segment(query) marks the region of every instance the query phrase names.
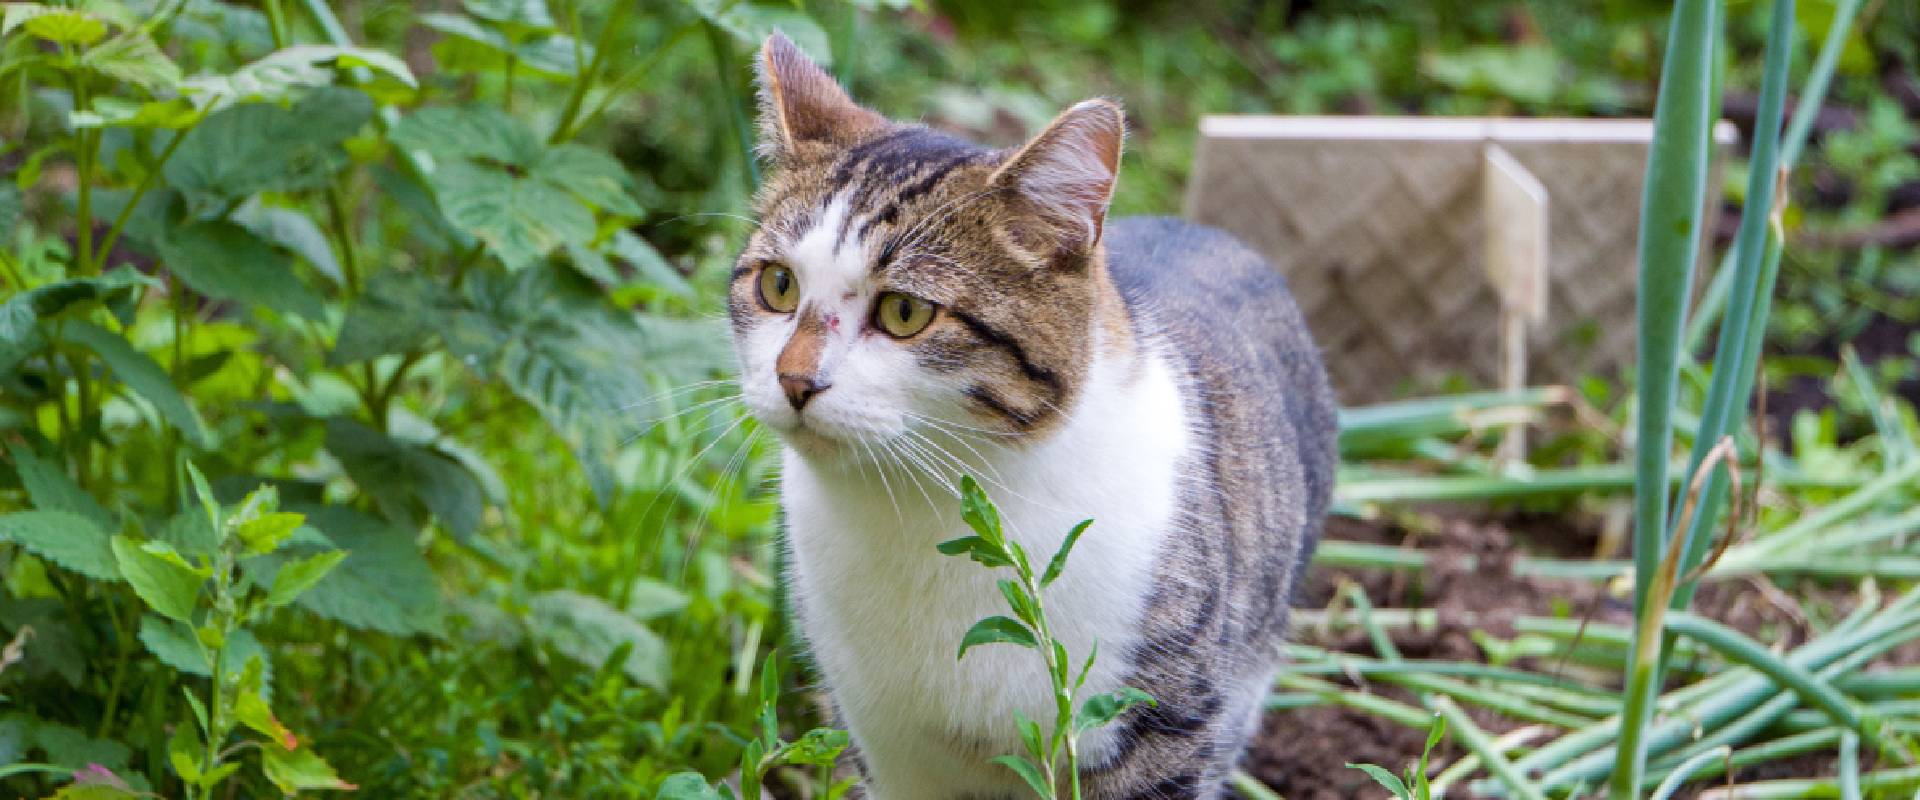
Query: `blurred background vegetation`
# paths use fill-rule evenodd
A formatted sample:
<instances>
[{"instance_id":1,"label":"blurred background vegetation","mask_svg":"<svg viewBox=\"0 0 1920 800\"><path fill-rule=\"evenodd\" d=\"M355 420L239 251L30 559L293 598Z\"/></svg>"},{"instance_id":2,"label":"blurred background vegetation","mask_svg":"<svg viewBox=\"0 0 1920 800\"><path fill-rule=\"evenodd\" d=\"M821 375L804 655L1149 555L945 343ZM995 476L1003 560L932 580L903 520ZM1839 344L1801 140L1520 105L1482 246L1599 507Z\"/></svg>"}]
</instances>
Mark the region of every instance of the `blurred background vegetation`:
<instances>
[{"instance_id":1,"label":"blurred background vegetation","mask_svg":"<svg viewBox=\"0 0 1920 800\"><path fill-rule=\"evenodd\" d=\"M777 2L534 0L321 3L134 0L69 8L102 34L9 22L0 64L0 304L0 578L0 718L0 764L48 764L52 770L0 775L0 795L44 796L93 763L136 788L236 798L309 785L259 755L273 744L193 743L197 704L249 689L209 684L208 654L155 612L128 559L104 549L113 533L207 570L268 586L285 562L180 533L204 520L186 465L203 470L227 516L260 484L306 520L286 552L354 552L297 604L235 616L210 588L179 624L244 626L267 673L262 691L282 723L364 793L378 797L651 797L671 772L728 775L757 731L759 663L797 649L779 611L770 443L725 398L729 343L716 315L753 186L750 53L766 31L785 29L877 110L1012 146L1074 100L1105 94L1125 103L1132 126L1116 212L1178 214L1200 115L1216 113L1650 116L1669 5L1660 2L891 0ZM1800 451L1847 459L1842 446L1886 425L1863 392L1837 392L1843 344L1855 349L1876 392L1920 402L1920 3L1870 0L1860 14L1800 171L1767 361L1770 411ZM1755 115L1765 4L1730 3L1722 114L1746 128ZM28 513L79 515L99 549L63 553L25 528ZM1835 3L1801 2L1792 85L1801 85ZM1619 451L1587 430L1553 440L1537 457L1548 463L1604 463ZM548 181L561 190L521 209L467 207L486 188ZM783 713L795 732L821 720L801 669L788 668ZM299 45L355 45L399 60L325 53L249 73L268 55ZM781 795L819 796L832 781L783 767L767 778ZM1621 408L1623 375L1595 375L1579 391L1605 412ZM175 754L245 765L233 777L197 782ZM156 43L86 60L141 29ZM1737 209L1746 179L1737 167L1726 174L1727 203ZM466 162L465 185L420 164ZM561 162L612 182L588 191ZM279 110L251 120L221 119L259 105Z\"/></svg>"}]
</instances>

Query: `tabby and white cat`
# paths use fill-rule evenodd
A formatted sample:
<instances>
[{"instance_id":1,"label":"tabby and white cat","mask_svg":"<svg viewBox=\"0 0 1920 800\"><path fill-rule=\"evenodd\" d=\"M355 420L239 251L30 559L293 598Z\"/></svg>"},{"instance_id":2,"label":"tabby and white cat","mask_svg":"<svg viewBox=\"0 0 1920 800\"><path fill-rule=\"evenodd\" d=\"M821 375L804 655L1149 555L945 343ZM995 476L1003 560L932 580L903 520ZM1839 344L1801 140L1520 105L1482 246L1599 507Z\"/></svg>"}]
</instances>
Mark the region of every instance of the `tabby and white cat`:
<instances>
[{"instance_id":1,"label":"tabby and white cat","mask_svg":"<svg viewBox=\"0 0 1920 800\"><path fill-rule=\"evenodd\" d=\"M986 149L918 125L895 123L859 105L788 40L775 34L760 53L762 151L773 167L756 202L761 225L734 268L729 304L745 404L784 441L783 497L796 617L840 718L850 731L869 796L883 800L1020 798L1028 790L989 757L1020 751L1012 712L1050 720L1049 681L1030 650L985 646L956 661L956 645L973 621L1004 611L993 572L934 551L937 543L966 534L951 487L959 473L976 474L997 504L1009 533L1032 553L1051 553L1076 521L1094 518L1064 575L1044 595L1053 629L1077 660L1099 645L1088 693L1135 685L1158 699L1083 739L1083 778L1088 798L1214 798L1255 723L1275 667L1290 596L1322 524L1335 468L1335 415L1321 360L1274 268L1224 234L1172 219L1105 220L1122 149L1123 111L1109 100L1081 102L1016 151Z\"/></svg>"}]
</instances>

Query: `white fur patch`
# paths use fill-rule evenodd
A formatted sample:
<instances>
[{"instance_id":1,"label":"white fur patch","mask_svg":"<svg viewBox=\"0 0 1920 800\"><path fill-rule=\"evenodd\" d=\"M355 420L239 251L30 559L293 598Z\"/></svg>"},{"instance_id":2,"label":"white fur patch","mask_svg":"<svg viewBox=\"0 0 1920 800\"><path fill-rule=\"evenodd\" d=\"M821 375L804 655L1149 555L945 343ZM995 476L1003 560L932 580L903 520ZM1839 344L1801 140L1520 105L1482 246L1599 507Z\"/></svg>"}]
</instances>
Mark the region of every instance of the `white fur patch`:
<instances>
[{"instance_id":1,"label":"white fur patch","mask_svg":"<svg viewBox=\"0 0 1920 800\"><path fill-rule=\"evenodd\" d=\"M782 492L792 549L791 580L805 635L870 771L869 789L876 800L910 800L961 795L1012 796L1027 792L1010 771L984 762L991 755L1020 752L1013 711L1048 725L1054 709L1039 653L1009 645L986 645L954 659L962 634L981 617L1009 613L993 582L1011 573L936 552L937 543L968 534L948 487L919 473L813 458L788 448ZM1003 449L978 438L929 436L978 478L999 507L1007 532L1043 565L1076 522L1094 516L1062 578L1043 593L1048 617L1077 667L1097 641L1100 655L1084 692L1112 691L1127 673L1161 540L1174 533L1180 470L1193 451L1190 417L1169 360L1150 350L1141 369L1096 358L1080 400L1060 429L1041 442ZM1085 763L1099 763L1107 742L1098 731L1082 741Z\"/></svg>"}]
</instances>

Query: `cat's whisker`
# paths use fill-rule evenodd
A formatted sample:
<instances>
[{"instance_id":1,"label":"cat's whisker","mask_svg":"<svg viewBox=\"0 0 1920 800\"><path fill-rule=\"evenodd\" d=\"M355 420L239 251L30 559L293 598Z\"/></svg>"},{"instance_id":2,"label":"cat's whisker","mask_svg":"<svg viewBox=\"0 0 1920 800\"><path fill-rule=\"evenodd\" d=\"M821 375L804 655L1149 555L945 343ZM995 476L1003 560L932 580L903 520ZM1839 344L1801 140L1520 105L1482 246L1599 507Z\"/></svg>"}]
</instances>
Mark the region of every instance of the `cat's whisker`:
<instances>
[{"instance_id":1,"label":"cat's whisker","mask_svg":"<svg viewBox=\"0 0 1920 800\"><path fill-rule=\"evenodd\" d=\"M931 452L916 441L917 435L910 430L893 439L904 451L911 453L924 472L949 494L958 497L959 493L948 474L952 466L941 461ZM932 499L928 498L929 504L933 505Z\"/></svg>"},{"instance_id":2,"label":"cat's whisker","mask_svg":"<svg viewBox=\"0 0 1920 800\"><path fill-rule=\"evenodd\" d=\"M718 398L695 405L683 410L651 420L643 424L638 431L624 438L621 442L621 446L628 445L668 422L684 416L705 410L706 414L693 424L699 428L690 435L697 437L713 429L714 425L710 423L715 417L734 407L731 403L737 402L742 396L737 394L728 397Z\"/></svg>"},{"instance_id":3,"label":"cat's whisker","mask_svg":"<svg viewBox=\"0 0 1920 800\"><path fill-rule=\"evenodd\" d=\"M750 225L752 229L758 230L765 222L747 216L728 212L690 212L655 222L653 226L669 224L694 218L709 217L724 217L742 221Z\"/></svg>"},{"instance_id":4,"label":"cat's whisker","mask_svg":"<svg viewBox=\"0 0 1920 800\"><path fill-rule=\"evenodd\" d=\"M621 405L617 410L624 412L637 407L651 405L670 398L674 398L712 387L728 385L737 385L737 381L733 379L714 379L694 382L671 388L639 400Z\"/></svg>"},{"instance_id":5,"label":"cat's whisker","mask_svg":"<svg viewBox=\"0 0 1920 800\"><path fill-rule=\"evenodd\" d=\"M873 449L865 438L854 439L867 454L869 460L873 461L878 475L896 515L898 521L904 525L904 514L892 490L890 483L887 479L885 465L875 453Z\"/></svg>"},{"instance_id":6,"label":"cat's whisker","mask_svg":"<svg viewBox=\"0 0 1920 800\"><path fill-rule=\"evenodd\" d=\"M933 477L937 483L939 479L929 472L929 467L922 458L908 451L903 447L904 443L896 437L882 441L882 447L892 450L896 448L900 448L898 452L907 459L913 461L918 468L908 468L904 470L912 481L915 488L921 493L929 508L936 508L936 503L921 481L921 473L926 472L929 477Z\"/></svg>"},{"instance_id":7,"label":"cat's whisker","mask_svg":"<svg viewBox=\"0 0 1920 800\"><path fill-rule=\"evenodd\" d=\"M764 430L755 427L747 435L724 464L720 477L709 489L706 500L707 509L703 512L686 539L685 545L688 552L695 551L713 514L713 510L722 493L730 489L737 473L743 469L748 461L747 456Z\"/></svg>"}]
</instances>

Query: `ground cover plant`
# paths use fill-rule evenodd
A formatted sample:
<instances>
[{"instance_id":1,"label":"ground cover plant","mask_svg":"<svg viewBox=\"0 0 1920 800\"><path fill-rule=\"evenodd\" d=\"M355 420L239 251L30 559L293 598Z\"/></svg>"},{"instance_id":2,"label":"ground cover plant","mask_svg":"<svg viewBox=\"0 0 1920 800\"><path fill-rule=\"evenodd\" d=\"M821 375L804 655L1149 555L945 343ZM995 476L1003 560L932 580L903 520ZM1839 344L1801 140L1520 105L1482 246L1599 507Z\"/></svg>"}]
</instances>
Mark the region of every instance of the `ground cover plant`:
<instances>
[{"instance_id":1,"label":"ground cover plant","mask_svg":"<svg viewBox=\"0 0 1920 800\"><path fill-rule=\"evenodd\" d=\"M842 797L850 785L780 610L771 446L732 403L719 292L754 180L747 54L769 30L784 30L882 108L1009 144L1061 102L1101 93L1126 101L1134 130L1119 211L1175 212L1198 113L1236 111L1656 115L1665 142L1650 169L1641 355L1633 375L1595 375L1579 386L1415 399L1343 413L1341 507L1295 618L1297 641L1237 790L1245 796L1911 797L1919 784L1919 531L1920 242L1920 8L1901 2L1316 3L814 2L479 0L435 4L88 0L5 4L0 27L0 610L0 796L242 797L349 791L380 797ZM1700 130L1717 113L1743 125L1746 161L1730 172L1723 226L1687 216L1702 188ZM1010 609L979 641L1040 639L1046 569L1004 553ZM1061 721L1034 721L1029 768L1071 758L1076 722L1123 713L1132 696L1093 706L1069 693ZM1541 429L1527 464L1495 458L1500 425L1518 417ZM1050 660L1058 689L1072 687L1065 657Z\"/></svg>"}]
</instances>

